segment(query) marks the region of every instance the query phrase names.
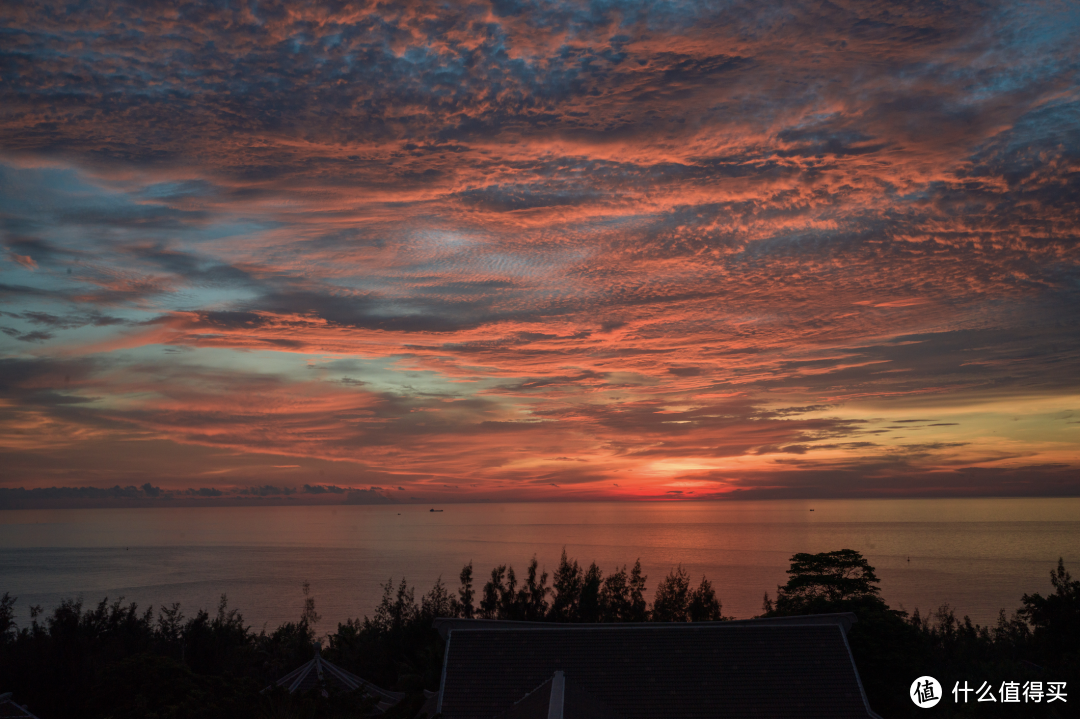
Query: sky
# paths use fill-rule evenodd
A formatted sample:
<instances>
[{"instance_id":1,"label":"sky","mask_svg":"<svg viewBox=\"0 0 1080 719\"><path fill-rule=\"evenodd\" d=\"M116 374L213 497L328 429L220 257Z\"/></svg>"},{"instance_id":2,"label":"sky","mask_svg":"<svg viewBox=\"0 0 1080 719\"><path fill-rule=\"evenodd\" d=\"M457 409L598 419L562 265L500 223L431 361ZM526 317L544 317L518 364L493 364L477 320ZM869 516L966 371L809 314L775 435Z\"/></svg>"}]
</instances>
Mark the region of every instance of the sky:
<instances>
[{"instance_id":1,"label":"sky","mask_svg":"<svg viewBox=\"0 0 1080 719\"><path fill-rule=\"evenodd\" d=\"M1071 2L754 2L493 0L473 3L43 2L0 6L0 488L152 486L243 490L326 485L368 489L399 499L502 500L1080 495L1080 8Z\"/></svg>"}]
</instances>

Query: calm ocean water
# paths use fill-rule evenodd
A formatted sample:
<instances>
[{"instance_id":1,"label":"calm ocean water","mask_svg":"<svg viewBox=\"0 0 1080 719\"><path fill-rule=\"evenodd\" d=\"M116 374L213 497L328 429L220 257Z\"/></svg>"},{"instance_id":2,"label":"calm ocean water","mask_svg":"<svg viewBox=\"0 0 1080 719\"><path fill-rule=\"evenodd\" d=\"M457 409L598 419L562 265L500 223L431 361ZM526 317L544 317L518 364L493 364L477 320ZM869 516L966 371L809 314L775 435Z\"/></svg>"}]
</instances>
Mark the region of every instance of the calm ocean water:
<instances>
[{"instance_id":1,"label":"calm ocean water","mask_svg":"<svg viewBox=\"0 0 1080 719\"><path fill-rule=\"evenodd\" d=\"M87 603L122 596L143 606L180 601L189 616L198 608L214 609L222 592L256 629L299 618L303 601L302 584L308 580L322 619L319 632L333 631L338 621L371 614L381 595L380 582L405 577L423 594L439 575L455 590L461 565L472 559L481 584L493 565L508 562L521 572L533 554L551 572L563 547L583 564L595 560L605 572L640 557L651 588L677 563L712 580L727 614L742 618L759 614L764 591L774 595L793 553L853 548L867 556L881 578L884 599L894 607L927 611L945 602L983 624L995 619L999 608L1015 609L1023 592L1049 591L1048 574L1060 555L1075 575L1080 575L1080 499L975 499L967 500L846 500L671 503L448 504L440 514L418 506L348 506L0 511L0 590L18 596L19 623L26 623L31 603L51 608L63 598L82 596Z\"/></svg>"}]
</instances>

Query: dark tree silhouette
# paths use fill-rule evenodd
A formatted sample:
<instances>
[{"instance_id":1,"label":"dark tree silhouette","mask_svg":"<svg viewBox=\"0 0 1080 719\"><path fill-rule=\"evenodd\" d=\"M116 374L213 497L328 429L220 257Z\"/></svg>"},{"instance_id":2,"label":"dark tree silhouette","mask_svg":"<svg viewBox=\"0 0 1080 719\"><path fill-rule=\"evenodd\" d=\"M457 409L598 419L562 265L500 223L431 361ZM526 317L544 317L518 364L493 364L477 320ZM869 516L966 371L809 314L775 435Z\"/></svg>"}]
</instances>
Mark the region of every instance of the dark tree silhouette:
<instances>
[{"instance_id":1,"label":"dark tree silhouette","mask_svg":"<svg viewBox=\"0 0 1080 719\"><path fill-rule=\"evenodd\" d=\"M64 601L48 615L32 607L30 627L15 627L14 598L0 594L0 677L19 693L15 698L43 717L85 716L89 719L139 719L150 716L251 719L269 716L343 717L366 714L356 697L287 697L278 692L259 693L268 684L312 657L314 607L305 596L298 621L285 623L272 633L253 633L223 597L215 615L202 610L186 619L176 603L160 609L156 615L120 601L105 601L88 609L79 601ZM1002 611L996 625L984 627L944 606L924 617L890 609L877 594L874 571L858 553L847 551L793 556L789 584L781 589L780 602L767 602L770 616L827 612L854 612L858 618L847 637L870 703L882 716L910 716L913 709L904 678L930 674L947 683L974 676L997 687L1002 681L1059 681L1079 685L1080 582L1073 580L1060 560L1050 576L1052 593L1024 595L1022 608L1010 618ZM328 636L327 658L380 686L408 693L409 699L388 715L396 719L415 717L427 690L438 689L445 646L431 624L434 617L474 615L456 597L473 600L471 563L461 572L462 586L455 597L439 579L417 606L407 581L386 583L373 619L349 620ZM564 621L580 621L589 603L587 585L598 586L601 621L641 621L646 617L645 579L638 561L629 573L624 565L605 577L593 563L586 571L563 553L559 574ZM653 616L657 621L718 619L722 607L707 577L693 590L682 566L674 568L659 586ZM523 584L508 591L509 567L496 584L497 616L556 620L548 602L547 576L533 558ZM1022 715L1036 719L1070 716L1071 704L1026 704ZM1013 706L980 705L978 714L989 719L1014 716Z\"/></svg>"},{"instance_id":2,"label":"dark tree silhouette","mask_svg":"<svg viewBox=\"0 0 1080 719\"><path fill-rule=\"evenodd\" d=\"M700 585L689 594L687 612L689 620L693 622L702 621L719 621L723 619L721 603L708 579L703 575Z\"/></svg>"},{"instance_id":3,"label":"dark tree silhouette","mask_svg":"<svg viewBox=\"0 0 1080 719\"><path fill-rule=\"evenodd\" d=\"M392 577L386 584L382 585L384 591L382 600L375 611L374 624L386 631L396 632L402 630L416 620L419 615L419 610L415 603L415 590L408 585L406 580L403 576L396 590L393 589Z\"/></svg>"},{"instance_id":4,"label":"dark tree silhouette","mask_svg":"<svg viewBox=\"0 0 1080 719\"><path fill-rule=\"evenodd\" d=\"M548 575L546 571L538 575L539 568L537 559L534 555L528 567L526 581L518 593L517 602L521 619L531 621L538 621L545 618L549 607L547 597L550 590L547 586Z\"/></svg>"},{"instance_id":5,"label":"dark tree silhouette","mask_svg":"<svg viewBox=\"0 0 1080 719\"><path fill-rule=\"evenodd\" d=\"M577 621L592 623L600 622L602 617L601 590L603 579L603 574L599 567L593 561L582 577L581 592L578 607Z\"/></svg>"},{"instance_id":6,"label":"dark tree silhouette","mask_svg":"<svg viewBox=\"0 0 1080 719\"><path fill-rule=\"evenodd\" d=\"M506 603L504 598L511 593L505 584L507 565L499 565L492 569L489 581L485 584L480 605L480 617L487 619L494 619L505 618Z\"/></svg>"},{"instance_id":7,"label":"dark tree silhouette","mask_svg":"<svg viewBox=\"0 0 1080 719\"><path fill-rule=\"evenodd\" d=\"M550 607L549 618L554 621L571 622L577 621L579 612L581 593L584 579L582 571L576 560L571 563L564 548L562 552L560 563L553 576L553 591L554 595Z\"/></svg>"},{"instance_id":8,"label":"dark tree silhouette","mask_svg":"<svg viewBox=\"0 0 1080 719\"><path fill-rule=\"evenodd\" d=\"M1044 597L1039 593L1022 595L1023 608L1017 613L1030 624L1037 650L1046 663L1056 666L1070 665L1080 670L1080 580L1074 580L1064 567L1063 559L1059 558L1057 569L1050 572L1050 580L1055 592Z\"/></svg>"},{"instance_id":9,"label":"dark tree silhouette","mask_svg":"<svg viewBox=\"0 0 1080 719\"><path fill-rule=\"evenodd\" d=\"M658 585L653 605L652 620L658 622L684 622L688 620L687 608L689 596L689 575L681 564L671 570L666 578Z\"/></svg>"},{"instance_id":10,"label":"dark tree silhouette","mask_svg":"<svg viewBox=\"0 0 1080 719\"><path fill-rule=\"evenodd\" d=\"M302 586L304 598L304 608L300 619L313 628L314 628L322 618L316 611L314 598L310 592L310 583L305 581Z\"/></svg>"},{"instance_id":11,"label":"dark tree silhouette","mask_svg":"<svg viewBox=\"0 0 1080 719\"><path fill-rule=\"evenodd\" d=\"M951 675L940 668L932 671L926 660L926 649L919 643L933 645L939 641L932 636L920 641L918 629L907 622L905 612L892 610L878 595L878 579L865 558L854 550L845 549L819 554L798 553L792 556L787 585L778 588L775 605L765 594L764 606L765 616L784 616L846 612L853 612L859 618L848 633L848 640L871 705L885 716L904 716L913 706L904 686L895 679L898 673L930 674L938 677Z\"/></svg>"},{"instance_id":12,"label":"dark tree silhouette","mask_svg":"<svg viewBox=\"0 0 1080 719\"><path fill-rule=\"evenodd\" d=\"M17 625L14 619L14 606L17 598L11 597L9 592L5 592L0 599L0 644L13 640L17 632Z\"/></svg>"},{"instance_id":13,"label":"dark tree silhouette","mask_svg":"<svg viewBox=\"0 0 1080 719\"><path fill-rule=\"evenodd\" d=\"M426 621L441 617L454 617L458 615L459 611L458 605L453 596L451 596L443 583L440 575L429 592L422 597L420 610L421 618Z\"/></svg>"},{"instance_id":14,"label":"dark tree silhouette","mask_svg":"<svg viewBox=\"0 0 1080 719\"><path fill-rule=\"evenodd\" d=\"M777 588L776 610L783 613L799 613L798 610L821 602L835 603L850 600L875 600L880 590L874 568L855 550L844 549L819 554L799 553L792 556L788 582L785 586ZM766 596L766 612L769 606Z\"/></svg>"},{"instance_id":15,"label":"dark tree silhouette","mask_svg":"<svg viewBox=\"0 0 1080 719\"><path fill-rule=\"evenodd\" d=\"M468 564L463 567L459 577L461 585L459 591L459 598L460 616L467 618L473 618L475 613L474 604L475 595L472 578L473 572L473 564L471 560Z\"/></svg>"},{"instance_id":16,"label":"dark tree silhouette","mask_svg":"<svg viewBox=\"0 0 1080 719\"><path fill-rule=\"evenodd\" d=\"M601 621L608 622L620 622L631 621L631 604L629 580L625 564L621 568L611 573L605 578L600 592L601 614Z\"/></svg>"},{"instance_id":17,"label":"dark tree silhouette","mask_svg":"<svg viewBox=\"0 0 1080 719\"><path fill-rule=\"evenodd\" d=\"M630 613L628 621L637 622L648 621L648 606L645 597L647 576L642 573L640 559L637 559L631 571L629 580L630 594Z\"/></svg>"},{"instance_id":18,"label":"dark tree silhouette","mask_svg":"<svg viewBox=\"0 0 1080 719\"><path fill-rule=\"evenodd\" d=\"M499 610L499 618L521 620L521 608L517 602L517 581L515 573L512 566L509 566L507 570L506 583L505 587L500 587Z\"/></svg>"}]
</instances>

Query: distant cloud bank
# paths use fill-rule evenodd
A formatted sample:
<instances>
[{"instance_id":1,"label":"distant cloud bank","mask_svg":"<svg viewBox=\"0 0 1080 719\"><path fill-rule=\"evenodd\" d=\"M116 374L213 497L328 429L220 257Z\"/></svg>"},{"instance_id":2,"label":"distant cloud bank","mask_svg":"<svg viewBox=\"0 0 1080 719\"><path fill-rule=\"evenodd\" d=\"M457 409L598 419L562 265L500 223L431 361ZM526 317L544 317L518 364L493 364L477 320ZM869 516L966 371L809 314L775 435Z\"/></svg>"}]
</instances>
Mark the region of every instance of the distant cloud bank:
<instances>
[{"instance_id":1,"label":"distant cloud bank","mask_svg":"<svg viewBox=\"0 0 1080 719\"><path fill-rule=\"evenodd\" d=\"M189 488L185 490L163 490L148 483L139 488L134 486L105 488L84 487L10 488L0 487L0 509L24 509L58 507L148 507L226 504L230 506L267 504L265 500L287 500L292 504L394 504L399 502L378 493L375 489L353 490L331 486L305 485L301 493L292 488L240 488L223 491L216 488Z\"/></svg>"}]
</instances>

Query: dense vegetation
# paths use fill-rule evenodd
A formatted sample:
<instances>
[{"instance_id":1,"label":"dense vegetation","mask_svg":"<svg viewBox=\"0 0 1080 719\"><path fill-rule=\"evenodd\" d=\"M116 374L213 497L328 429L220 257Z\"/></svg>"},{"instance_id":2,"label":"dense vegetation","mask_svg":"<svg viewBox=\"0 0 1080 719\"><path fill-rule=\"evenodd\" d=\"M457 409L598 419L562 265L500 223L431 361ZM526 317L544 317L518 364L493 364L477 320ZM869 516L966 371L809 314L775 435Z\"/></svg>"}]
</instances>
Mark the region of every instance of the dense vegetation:
<instances>
[{"instance_id":1,"label":"dense vegetation","mask_svg":"<svg viewBox=\"0 0 1080 719\"><path fill-rule=\"evenodd\" d=\"M20 629L14 622L15 597L0 597L0 687L44 719L73 716L125 719L340 717L360 716L367 707L359 695L289 696L281 690L261 691L276 679L311 658L317 612L309 595L297 621L284 624L272 633L253 633L223 596L217 612L184 617L178 605L140 612L136 605L104 601L92 608L67 600L46 617L33 607L31 625ZM950 692L955 681L998 686L1004 681L1065 681L1075 692L1080 685L1080 581L1073 580L1061 562L1050 575L1054 593L1023 595L1020 608L1009 618L1003 610L995 627L980 627L944 606L927 617L891 609L881 598L875 571L857 551L794 555L787 583L764 601L763 617L851 611L859 617L848 638L873 709L885 717L922 716L906 694L913 678L927 673L940 679L947 697L934 711L939 716L1077 717L1080 694L1067 703L1010 705L981 703L954 706ZM440 580L419 600L405 580L383 584L384 595L373 616L340 624L323 653L328 659L384 687L409 693L392 715L412 718L424 700L423 689L438 688L444 648L431 620L447 616L566 622L706 621L727 620L711 583L705 577L695 586L685 569L676 566L658 585L650 605L640 563L605 574L594 564L584 568L564 554L551 579L533 559L520 582L512 567L499 565L480 587L467 564L453 593Z\"/></svg>"}]
</instances>

